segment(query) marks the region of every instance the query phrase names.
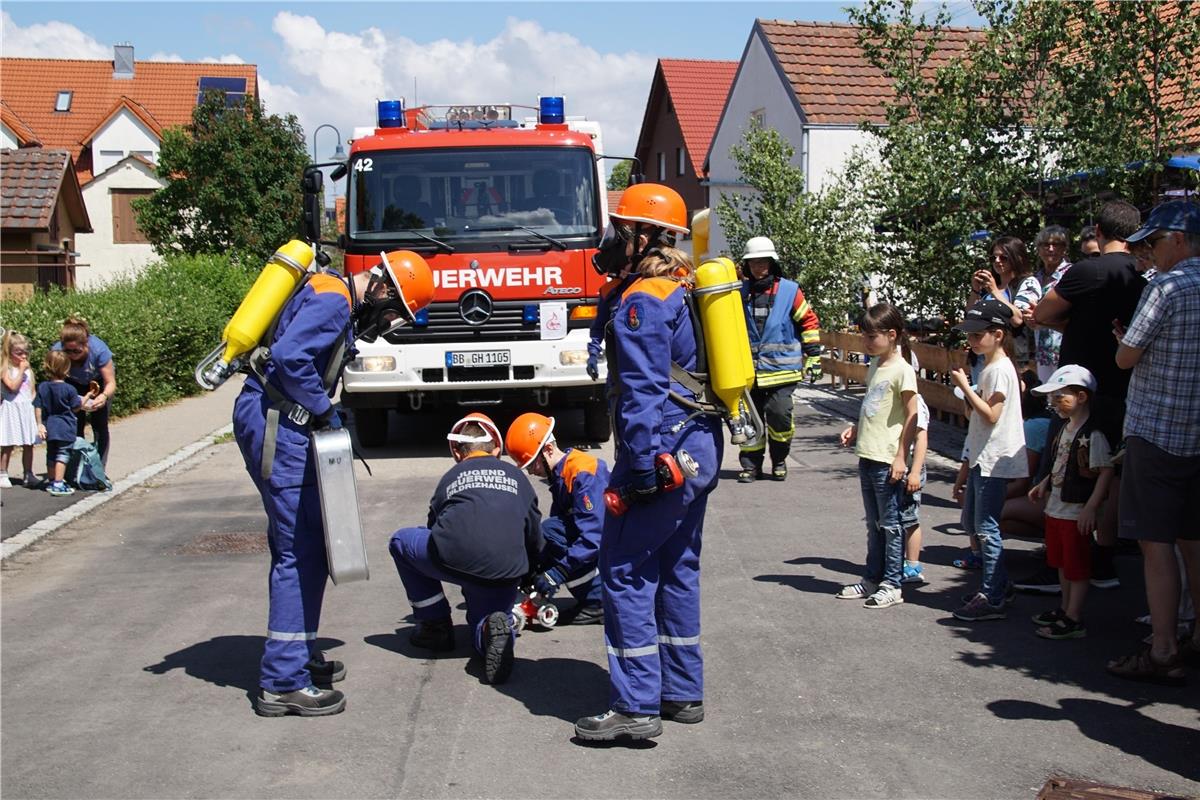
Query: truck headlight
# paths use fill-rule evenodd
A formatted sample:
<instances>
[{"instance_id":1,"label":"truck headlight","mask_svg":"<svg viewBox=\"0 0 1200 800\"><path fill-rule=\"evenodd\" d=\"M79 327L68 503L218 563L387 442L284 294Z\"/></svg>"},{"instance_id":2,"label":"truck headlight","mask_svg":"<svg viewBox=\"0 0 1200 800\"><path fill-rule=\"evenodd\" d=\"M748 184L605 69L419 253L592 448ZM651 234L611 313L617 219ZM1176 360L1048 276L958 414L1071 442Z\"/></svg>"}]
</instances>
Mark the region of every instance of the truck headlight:
<instances>
[{"instance_id":1,"label":"truck headlight","mask_svg":"<svg viewBox=\"0 0 1200 800\"><path fill-rule=\"evenodd\" d=\"M564 366L571 366L586 365L588 358L588 354L587 350L564 350L560 352L560 364Z\"/></svg>"},{"instance_id":2,"label":"truck headlight","mask_svg":"<svg viewBox=\"0 0 1200 800\"><path fill-rule=\"evenodd\" d=\"M367 356L355 358L353 367L354 371L363 372L379 372L394 371L396 367L396 359L391 356Z\"/></svg>"}]
</instances>

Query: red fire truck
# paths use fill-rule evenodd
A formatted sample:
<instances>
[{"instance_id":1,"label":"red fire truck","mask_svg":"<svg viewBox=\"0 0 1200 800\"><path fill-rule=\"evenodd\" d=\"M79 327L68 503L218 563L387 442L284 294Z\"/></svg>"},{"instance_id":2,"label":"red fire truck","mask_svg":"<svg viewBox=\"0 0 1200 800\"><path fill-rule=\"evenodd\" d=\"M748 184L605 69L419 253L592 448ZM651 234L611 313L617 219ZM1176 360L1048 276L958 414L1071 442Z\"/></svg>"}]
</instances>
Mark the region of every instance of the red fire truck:
<instances>
[{"instance_id":1,"label":"red fire truck","mask_svg":"<svg viewBox=\"0 0 1200 800\"><path fill-rule=\"evenodd\" d=\"M355 133L348 158L345 221L339 240L348 274L377 264L381 250L406 249L421 253L433 267L436 291L434 301L413 324L373 343L358 342L358 356L345 368L341 403L353 412L358 437L368 447L386 442L389 411L518 403L523 407L582 408L587 437L603 442L611 435L602 381L592 381L586 373L588 330L596 312L596 294L604 279L590 264L607 220L599 124L563 115L562 98L541 98L535 116L520 118L522 107L509 105L433 106L405 110L399 101L381 101L377 128Z\"/></svg>"}]
</instances>

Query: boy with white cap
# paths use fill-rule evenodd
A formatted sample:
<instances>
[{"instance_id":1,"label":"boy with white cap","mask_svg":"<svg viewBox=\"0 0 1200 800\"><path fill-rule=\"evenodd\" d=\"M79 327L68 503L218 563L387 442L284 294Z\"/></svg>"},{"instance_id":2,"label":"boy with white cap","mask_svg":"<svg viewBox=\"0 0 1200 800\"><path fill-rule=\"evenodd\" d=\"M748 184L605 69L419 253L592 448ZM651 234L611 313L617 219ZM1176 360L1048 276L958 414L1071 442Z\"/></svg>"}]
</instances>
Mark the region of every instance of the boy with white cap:
<instances>
[{"instance_id":1,"label":"boy with white cap","mask_svg":"<svg viewBox=\"0 0 1200 800\"><path fill-rule=\"evenodd\" d=\"M1101 506L1113 476L1110 444L1091 414L1090 406L1097 389L1097 381L1089 370L1079 365L1069 364L1058 368L1045 383L1033 389L1035 393L1048 395L1055 412L1066 421L1045 451L1049 456L1042 459L1038 478L1029 493L1030 500L1036 503L1045 498L1045 539L1047 565L1058 570L1061 589L1061 607L1032 617L1040 637L1051 639L1081 638L1087 634L1082 621L1082 611L1091 575L1092 532L1096 529Z\"/></svg>"}]
</instances>

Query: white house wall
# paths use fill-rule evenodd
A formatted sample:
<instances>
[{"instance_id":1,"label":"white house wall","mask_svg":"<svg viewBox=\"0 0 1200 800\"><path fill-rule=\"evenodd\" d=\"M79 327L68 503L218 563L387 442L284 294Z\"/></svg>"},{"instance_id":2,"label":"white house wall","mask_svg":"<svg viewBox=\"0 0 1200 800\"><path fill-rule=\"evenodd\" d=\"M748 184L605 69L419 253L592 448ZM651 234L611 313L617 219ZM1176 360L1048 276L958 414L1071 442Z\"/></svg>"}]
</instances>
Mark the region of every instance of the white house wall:
<instances>
[{"instance_id":1,"label":"white house wall","mask_svg":"<svg viewBox=\"0 0 1200 800\"><path fill-rule=\"evenodd\" d=\"M808 191L817 192L826 185L827 181L841 170L847 159L856 147L865 152L876 152L873 136L854 127L828 127L810 126L808 130L809 154L806 176Z\"/></svg>"},{"instance_id":2,"label":"white house wall","mask_svg":"<svg viewBox=\"0 0 1200 800\"><path fill-rule=\"evenodd\" d=\"M6 124L0 123L0 148L11 149L15 149L19 147L19 140L15 133Z\"/></svg>"},{"instance_id":3,"label":"white house wall","mask_svg":"<svg viewBox=\"0 0 1200 800\"><path fill-rule=\"evenodd\" d=\"M100 175L127 156L133 154L142 155L152 161L157 161L160 144L158 137L128 109L122 108L92 139L93 174Z\"/></svg>"},{"instance_id":4,"label":"white house wall","mask_svg":"<svg viewBox=\"0 0 1200 800\"><path fill-rule=\"evenodd\" d=\"M117 244L113 243L112 189L158 189L163 185L144 165L132 160L112 168L83 187L82 192L94 233L76 235L76 250L80 253L79 262L86 264L77 270L77 285L83 288L94 287L107 282L120 275L134 273L157 258L150 244Z\"/></svg>"},{"instance_id":5,"label":"white house wall","mask_svg":"<svg viewBox=\"0 0 1200 800\"><path fill-rule=\"evenodd\" d=\"M731 148L741 143L754 111L765 110L764 125L777 131L795 148L793 163L801 168L803 126L791 87L781 78L761 37L756 31L751 38L737 75L731 88L724 115L714 136L709 157L710 204L715 209L722 193L735 190L741 179L730 155ZM714 212L709 252L716 253L727 251L729 246Z\"/></svg>"}]
</instances>

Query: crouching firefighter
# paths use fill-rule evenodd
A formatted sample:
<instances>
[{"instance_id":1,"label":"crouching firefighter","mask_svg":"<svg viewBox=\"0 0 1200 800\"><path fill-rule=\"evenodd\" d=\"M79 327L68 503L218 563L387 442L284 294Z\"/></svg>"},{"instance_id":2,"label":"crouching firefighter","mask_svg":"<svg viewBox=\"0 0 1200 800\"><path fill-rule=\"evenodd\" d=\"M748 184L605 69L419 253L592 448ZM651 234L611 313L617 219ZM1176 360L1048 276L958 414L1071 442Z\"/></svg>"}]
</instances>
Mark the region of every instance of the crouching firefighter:
<instances>
[{"instance_id":1,"label":"crouching firefighter","mask_svg":"<svg viewBox=\"0 0 1200 800\"><path fill-rule=\"evenodd\" d=\"M577 601L573 610L561 618L561 624L598 624L603 621L602 588L598 570L599 551L605 516L604 493L609 483L609 469L604 461L577 449L560 450L553 435L555 419L531 411L521 415L510 425L505 438L506 450L517 466L548 483L553 504L541 527L545 544L535 568L532 588L545 597L552 598L561 587L567 589Z\"/></svg>"},{"instance_id":2,"label":"crouching firefighter","mask_svg":"<svg viewBox=\"0 0 1200 800\"><path fill-rule=\"evenodd\" d=\"M751 395L766 421L767 437L743 446L739 455L741 470L738 476L739 483L751 483L763 476L764 451L769 450L772 477L782 482L787 476L787 460L794 432L792 392L814 362L819 370L821 348L819 319L796 282L784 278L773 242L768 237L753 237L747 241L742 259L743 279L742 293L755 368L755 385Z\"/></svg>"},{"instance_id":3,"label":"crouching firefighter","mask_svg":"<svg viewBox=\"0 0 1200 800\"><path fill-rule=\"evenodd\" d=\"M340 713L346 704L343 694L328 687L345 676L345 667L338 661L326 661L315 645L328 569L322 513L309 432L343 425L331 399L355 336L369 340L411 321L433 298L432 270L421 256L404 250L381 255L381 264L349 278L321 270L306 272L313 255L309 246L296 240L275 254L271 268L286 262L297 279L276 315L260 308L259 317L271 321L261 343L248 358L236 360L249 373L233 410L234 433L248 471L261 496L268 519L270 555L268 632L261 664L261 691L254 708L262 716L319 716ZM252 289L239 312L257 299Z\"/></svg>"},{"instance_id":4,"label":"crouching firefighter","mask_svg":"<svg viewBox=\"0 0 1200 800\"><path fill-rule=\"evenodd\" d=\"M694 269L687 255L673 247L676 234L687 234L685 204L676 191L656 184L637 184L624 190L601 248L618 243L637 277L624 291L612 319L608 341L609 378L614 396L614 427L618 440L611 480L612 491L629 500L623 514L606 514L600 549L600 573L603 583L604 625L611 689L608 711L576 721L575 734L585 740L644 739L661 735L661 718L695 724L703 719L703 667L700 643L700 565L701 531L709 493L715 488L723 444L719 417L694 411L697 394L678 380L676 368L696 371L699 348L688 292ZM664 491L658 467L668 455L686 470L682 485Z\"/></svg>"},{"instance_id":5,"label":"crouching firefighter","mask_svg":"<svg viewBox=\"0 0 1200 800\"><path fill-rule=\"evenodd\" d=\"M483 660L484 682L499 685L509 678L513 665L514 630L512 612L521 579L529 574L542 548L541 517L534 488L517 468L501 460L501 433L489 417L476 411L455 423L447 437L455 463L439 482L430 503L427 525L396 530L389 547L417 623L409 641L418 648L447 652L455 648L451 609L443 589L443 583L457 584L462 590L473 647Z\"/></svg>"}]
</instances>

